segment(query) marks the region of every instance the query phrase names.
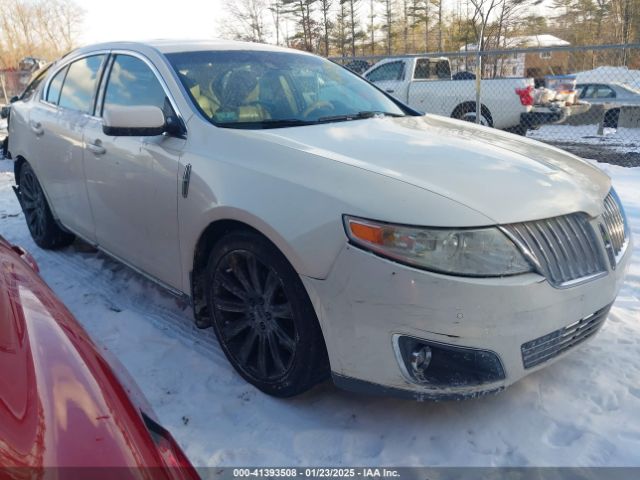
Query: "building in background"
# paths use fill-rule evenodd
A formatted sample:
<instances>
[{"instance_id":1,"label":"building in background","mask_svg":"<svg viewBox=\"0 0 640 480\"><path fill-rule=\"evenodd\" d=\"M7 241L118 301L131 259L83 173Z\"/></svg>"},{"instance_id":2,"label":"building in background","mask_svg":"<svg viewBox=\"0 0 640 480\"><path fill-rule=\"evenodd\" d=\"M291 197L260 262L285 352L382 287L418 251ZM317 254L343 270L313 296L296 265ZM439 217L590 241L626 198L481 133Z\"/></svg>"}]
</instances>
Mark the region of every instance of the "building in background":
<instances>
[{"instance_id":1,"label":"building in background","mask_svg":"<svg viewBox=\"0 0 640 480\"><path fill-rule=\"evenodd\" d=\"M547 52L511 53L504 55L492 55L484 61L483 70L483 78L508 77L528 77L540 79L548 75L560 75L568 72L570 59L569 52L556 50ZM537 35L510 37L500 39L498 48L492 47L490 49L510 49L570 46L569 42L549 34ZM468 44L460 48L460 52L469 52L471 55L458 58L456 62L457 71L476 71L476 58L477 44Z\"/></svg>"}]
</instances>

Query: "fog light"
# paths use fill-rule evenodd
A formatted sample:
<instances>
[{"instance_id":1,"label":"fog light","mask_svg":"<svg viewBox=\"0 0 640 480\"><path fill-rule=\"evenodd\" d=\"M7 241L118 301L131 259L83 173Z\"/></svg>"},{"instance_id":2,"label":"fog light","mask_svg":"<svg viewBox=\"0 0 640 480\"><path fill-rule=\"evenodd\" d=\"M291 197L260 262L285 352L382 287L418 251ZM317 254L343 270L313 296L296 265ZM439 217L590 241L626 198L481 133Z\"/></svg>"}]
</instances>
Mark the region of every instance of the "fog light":
<instances>
[{"instance_id":1,"label":"fog light","mask_svg":"<svg viewBox=\"0 0 640 480\"><path fill-rule=\"evenodd\" d=\"M425 381L425 372L429 366L431 362L432 356L432 349L428 346L424 345L420 346L411 352L410 359L410 364L412 373L415 377L421 381Z\"/></svg>"},{"instance_id":2,"label":"fog light","mask_svg":"<svg viewBox=\"0 0 640 480\"><path fill-rule=\"evenodd\" d=\"M505 378L504 368L499 358L494 352L472 348L439 343L406 336L398 336L394 339L398 354L398 359L402 364L403 370L410 380L417 383L441 387L469 387L499 381Z\"/></svg>"}]
</instances>

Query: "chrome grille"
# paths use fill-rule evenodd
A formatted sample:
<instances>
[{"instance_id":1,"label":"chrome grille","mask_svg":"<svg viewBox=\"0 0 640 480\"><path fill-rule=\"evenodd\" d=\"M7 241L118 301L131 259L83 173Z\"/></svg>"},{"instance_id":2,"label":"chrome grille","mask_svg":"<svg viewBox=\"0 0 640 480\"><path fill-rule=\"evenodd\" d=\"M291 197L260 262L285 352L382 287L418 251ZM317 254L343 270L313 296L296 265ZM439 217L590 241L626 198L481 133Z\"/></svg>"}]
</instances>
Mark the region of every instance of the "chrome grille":
<instances>
[{"instance_id":1,"label":"chrome grille","mask_svg":"<svg viewBox=\"0 0 640 480\"><path fill-rule=\"evenodd\" d=\"M540 274L546 277L553 286L568 286L598 275L606 270L605 260L598 245L596 235L587 215L582 212L573 214L536 221L507 225L502 227L503 231L519 245L523 253L534 265Z\"/></svg>"},{"instance_id":2,"label":"chrome grille","mask_svg":"<svg viewBox=\"0 0 640 480\"><path fill-rule=\"evenodd\" d=\"M568 326L523 344L521 350L524 367L526 369L531 368L544 362L562 353L572 347L586 340L598 331L605 321L611 306L610 305Z\"/></svg>"},{"instance_id":3,"label":"chrome grille","mask_svg":"<svg viewBox=\"0 0 640 480\"><path fill-rule=\"evenodd\" d=\"M603 235L606 248L611 250L612 256L612 267L615 267L620 256L623 251L627 241L627 234L626 223L623 209L619 199L612 189L605 200L604 205L605 210L602 216L602 220L604 225L604 229L607 235Z\"/></svg>"}]
</instances>

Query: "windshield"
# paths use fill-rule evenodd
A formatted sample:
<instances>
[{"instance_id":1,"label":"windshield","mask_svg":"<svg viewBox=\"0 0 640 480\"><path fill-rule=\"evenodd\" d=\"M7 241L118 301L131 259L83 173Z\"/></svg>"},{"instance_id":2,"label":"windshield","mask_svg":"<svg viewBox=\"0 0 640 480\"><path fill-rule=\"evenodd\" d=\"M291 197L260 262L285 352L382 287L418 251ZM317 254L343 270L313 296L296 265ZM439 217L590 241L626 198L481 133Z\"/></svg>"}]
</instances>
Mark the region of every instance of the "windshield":
<instances>
[{"instance_id":1,"label":"windshield","mask_svg":"<svg viewBox=\"0 0 640 480\"><path fill-rule=\"evenodd\" d=\"M382 93L358 76L327 60L316 56L284 52L254 51L195 51L165 54L198 109L215 125L233 128L273 128L369 118L376 116L404 116L403 110Z\"/></svg>"},{"instance_id":2,"label":"windshield","mask_svg":"<svg viewBox=\"0 0 640 480\"><path fill-rule=\"evenodd\" d=\"M626 90L629 93L633 95L640 95L640 90L639 88L635 88L632 86L625 84L624 85L620 85L622 89Z\"/></svg>"}]
</instances>

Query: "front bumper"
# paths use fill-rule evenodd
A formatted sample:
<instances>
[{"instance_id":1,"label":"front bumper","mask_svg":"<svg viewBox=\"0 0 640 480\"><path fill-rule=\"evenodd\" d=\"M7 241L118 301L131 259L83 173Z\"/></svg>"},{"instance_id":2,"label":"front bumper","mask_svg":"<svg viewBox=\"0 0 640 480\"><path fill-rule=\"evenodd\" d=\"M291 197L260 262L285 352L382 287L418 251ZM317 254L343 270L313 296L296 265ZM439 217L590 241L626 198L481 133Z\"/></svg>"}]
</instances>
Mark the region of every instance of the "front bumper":
<instances>
[{"instance_id":1,"label":"front bumper","mask_svg":"<svg viewBox=\"0 0 640 480\"><path fill-rule=\"evenodd\" d=\"M529 129L534 129L547 124L555 124L564 123L568 117L574 116L583 113L589 109L589 104L578 104L569 106L534 106L531 111L522 113L520 119L520 124Z\"/></svg>"},{"instance_id":2,"label":"front bumper","mask_svg":"<svg viewBox=\"0 0 640 480\"><path fill-rule=\"evenodd\" d=\"M610 270L607 275L571 288L554 288L541 276L534 273L502 278L469 278L448 276L403 266L350 245L345 245L327 278L323 280L304 277L303 281L316 310L324 334L335 384L351 390L395 395L420 399L467 398L501 390L528 374L539 369L564 356L571 348L566 348L553 357L530 368L524 367L522 346L587 318L612 303L621 287L632 250L630 244L615 270ZM415 382L406 373L393 340L399 336L408 336L435 343L481 350L496 353L504 369L505 379L473 386L455 385L433 387Z\"/></svg>"}]
</instances>

